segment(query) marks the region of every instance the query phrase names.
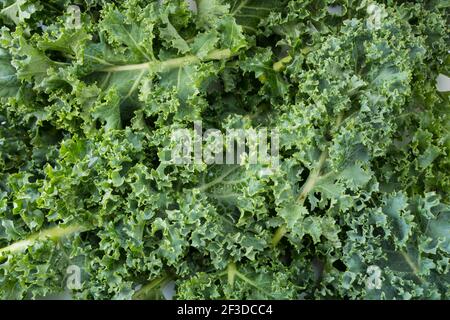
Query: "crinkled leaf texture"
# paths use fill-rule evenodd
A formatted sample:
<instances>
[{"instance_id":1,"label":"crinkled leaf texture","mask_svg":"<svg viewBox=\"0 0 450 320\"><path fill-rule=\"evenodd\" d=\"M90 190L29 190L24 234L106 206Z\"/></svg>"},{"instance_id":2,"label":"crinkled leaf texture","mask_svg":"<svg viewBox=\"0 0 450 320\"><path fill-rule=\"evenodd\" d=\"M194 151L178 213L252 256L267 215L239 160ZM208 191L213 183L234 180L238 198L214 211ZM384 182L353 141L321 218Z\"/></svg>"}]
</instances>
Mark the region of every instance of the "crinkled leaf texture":
<instances>
[{"instance_id":1,"label":"crinkled leaf texture","mask_svg":"<svg viewBox=\"0 0 450 320\"><path fill-rule=\"evenodd\" d=\"M162 299L161 288L175 282L177 299L448 299L450 295L449 261L450 255L450 95L436 91L435 77L449 72L448 1L331 1L299 0L281 1L227 0L103 1L87 0L67 11L70 1L0 0L0 299L30 299L67 291L75 299ZM170 137L178 129L192 130L195 121L202 121L203 129L267 129L269 141L275 129L279 136L279 166L244 162L239 165L197 164L175 165L168 156L178 144Z\"/></svg>"}]
</instances>

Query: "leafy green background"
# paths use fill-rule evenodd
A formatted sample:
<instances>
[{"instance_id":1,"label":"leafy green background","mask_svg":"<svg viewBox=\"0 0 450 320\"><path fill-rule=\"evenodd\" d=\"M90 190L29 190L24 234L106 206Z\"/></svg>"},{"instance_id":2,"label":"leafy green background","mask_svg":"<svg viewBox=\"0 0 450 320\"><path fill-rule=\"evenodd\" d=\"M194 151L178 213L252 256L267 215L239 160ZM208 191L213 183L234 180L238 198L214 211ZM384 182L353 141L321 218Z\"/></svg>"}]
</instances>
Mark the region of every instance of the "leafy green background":
<instances>
[{"instance_id":1,"label":"leafy green background","mask_svg":"<svg viewBox=\"0 0 450 320\"><path fill-rule=\"evenodd\" d=\"M195 8L184 0L149 1L59 0L0 0L0 297L4 299L31 299L66 291L68 265L80 266L82 286L72 293L76 299L161 299L161 287L174 280L179 299L449 299L450 166L449 94L436 91L436 76L449 73L449 2L445 0L407 1L298 0L284 1L228 0L197 0ZM276 128L280 135L280 167L271 168L264 164L235 166L205 165L176 166L167 159L175 145L170 136L176 129L190 129L201 120L205 129ZM371 265L381 268L381 287L369 287ZM67 8L75 3L81 11L79 26Z\"/></svg>"}]
</instances>

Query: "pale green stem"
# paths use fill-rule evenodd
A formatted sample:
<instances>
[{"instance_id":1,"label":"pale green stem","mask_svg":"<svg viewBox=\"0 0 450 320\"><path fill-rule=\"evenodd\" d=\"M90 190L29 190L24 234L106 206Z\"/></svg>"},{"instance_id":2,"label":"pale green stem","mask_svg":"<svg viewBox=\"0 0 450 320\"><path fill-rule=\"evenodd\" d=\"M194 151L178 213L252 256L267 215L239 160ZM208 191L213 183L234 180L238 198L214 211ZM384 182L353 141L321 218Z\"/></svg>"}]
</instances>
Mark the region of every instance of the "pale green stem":
<instances>
[{"instance_id":1,"label":"pale green stem","mask_svg":"<svg viewBox=\"0 0 450 320\"><path fill-rule=\"evenodd\" d=\"M132 299L135 300L143 300L148 299L148 298L152 292L153 291L157 289L160 290L164 284L165 284L171 280L172 280L172 277L168 275L164 275L151 281L151 282L145 285L133 294Z\"/></svg>"},{"instance_id":2,"label":"pale green stem","mask_svg":"<svg viewBox=\"0 0 450 320\"><path fill-rule=\"evenodd\" d=\"M303 186L301 190L302 190L300 194L297 199L301 206L303 205L308 195L314 188L316 184L320 177L320 173L325 162L328 156L328 150L324 150L321 154L318 161L317 165L311 172ZM281 225L276 231L273 237L271 242L273 247L277 246L280 240L284 237L287 232L287 229L285 225Z\"/></svg>"},{"instance_id":3,"label":"pale green stem","mask_svg":"<svg viewBox=\"0 0 450 320\"><path fill-rule=\"evenodd\" d=\"M285 225L279 226L275 233L272 239L271 243L273 247L276 247L280 240L284 237L287 232L287 229Z\"/></svg>"},{"instance_id":4,"label":"pale green stem","mask_svg":"<svg viewBox=\"0 0 450 320\"><path fill-rule=\"evenodd\" d=\"M322 168L328 156L328 148L321 153L319 160L316 167L311 172L302 188L302 190L298 198L298 201L303 205L305 200L307 196L314 188L316 184L319 179Z\"/></svg>"},{"instance_id":5,"label":"pale green stem","mask_svg":"<svg viewBox=\"0 0 450 320\"><path fill-rule=\"evenodd\" d=\"M32 235L23 240L14 243L6 247L0 249L0 256L6 253L13 253L11 254L22 252L32 245L38 241L48 239L56 240L72 234L86 231L88 230L85 226L75 224L64 227L60 226L56 226L39 232Z\"/></svg>"},{"instance_id":6,"label":"pale green stem","mask_svg":"<svg viewBox=\"0 0 450 320\"><path fill-rule=\"evenodd\" d=\"M417 278L423 285L424 281L420 276L420 272L418 268L407 253L403 251L400 251L401 254L407 263L409 267L410 267L414 274Z\"/></svg>"},{"instance_id":7,"label":"pale green stem","mask_svg":"<svg viewBox=\"0 0 450 320\"><path fill-rule=\"evenodd\" d=\"M286 68L286 64L290 63L292 61L292 57L290 56L286 56L273 64L273 69L275 72L279 72L284 70Z\"/></svg>"},{"instance_id":8,"label":"pale green stem","mask_svg":"<svg viewBox=\"0 0 450 320\"><path fill-rule=\"evenodd\" d=\"M218 49L212 51L202 59L194 55L189 55L177 58L175 58L163 61L152 61L139 64L135 64L118 66L112 66L101 70L101 72L119 72L139 70L148 69L157 72L162 72L190 65L199 63L203 61L220 60L231 58L232 54L229 49Z\"/></svg>"},{"instance_id":9,"label":"pale green stem","mask_svg":"<svg viewBox=\"0 0 450 320\"><path fill-rule=\"evenodd\" d=\"M228 283L232 286L234 285L235 275L236 277L237 269L235 263L229 263L227 269Z\"/></svg>"},{"instance_id":10,"label":"pale green stem","mask_svg":"<svg viewBox=\"0 0 450 320\"><path fill-rule=\"evenodd\" d=\"M328 146L321 154L319 158L318 162L314 169L311 172L301 189L301 192L297 199L301 206L303 205L308 195L314 188L317 183L320 179L322 169L328 157ZM276 231L273 237L271 242L273 247L275 247L288 231L286 225L281 225ZM343 115L340 113L336 121L335 128L338 128L341 124L343 120Z\"/></svg>"}]
</instances>

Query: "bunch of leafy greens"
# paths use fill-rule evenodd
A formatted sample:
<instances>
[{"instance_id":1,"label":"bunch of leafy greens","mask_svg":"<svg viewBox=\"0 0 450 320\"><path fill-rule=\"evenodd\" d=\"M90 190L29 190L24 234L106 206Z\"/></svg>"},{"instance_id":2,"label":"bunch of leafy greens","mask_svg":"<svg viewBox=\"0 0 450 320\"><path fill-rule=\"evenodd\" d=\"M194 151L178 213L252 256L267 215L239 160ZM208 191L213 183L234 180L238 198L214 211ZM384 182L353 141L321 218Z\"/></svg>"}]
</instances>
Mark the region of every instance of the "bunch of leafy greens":
<instances>
[{"instance_id":1,"label":"bunch of leafy greens","mask_svg":"<svg viewBox=\"0 0 450 320\"><path fill-rule=\"evenodd\" d=\"M0 297L11 299L37 298L66 290L69 265L79 267L81 285L72 289L74 299L131 299L162 298L161 288L170 281L176 282L175 298L204 299L445 299L450 297L449 257L450 249L450 119L449 94L436 91L435 80L440 73L449 75L449 2L445 0L402 1L306 0L167 0L163 1L135 0L0 0ZM174 165L165 157L175 147L170 135L177 129L192 129L194 121L202 121L204 129L265 128L278 130L280 139L280 165Z\"/></svg>"}]
</instances>

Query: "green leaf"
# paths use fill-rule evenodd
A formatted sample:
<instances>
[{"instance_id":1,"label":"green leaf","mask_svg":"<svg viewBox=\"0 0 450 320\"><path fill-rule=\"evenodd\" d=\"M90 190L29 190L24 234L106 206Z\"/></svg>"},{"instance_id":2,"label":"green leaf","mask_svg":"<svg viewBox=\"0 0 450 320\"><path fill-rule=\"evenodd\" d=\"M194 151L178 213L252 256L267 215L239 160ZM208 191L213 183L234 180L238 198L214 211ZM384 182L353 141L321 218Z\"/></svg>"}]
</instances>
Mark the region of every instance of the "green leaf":
<instances>
[{"instance_id":1,"label":"green leaf","mask_svg":"<svg viewBox=\"0 0 450 320\"><path fill-rule=\"evenodd\" d=\"M17 25L24 22L32 16L32 15L43 8L38 2L26 0L13 0L11 1L2 1L1 3L3 7L0 11L0 17L3 17Z\"/></svg>"},{"instance_id":2,"label":"green leaf","mask_svg":"<svg viewBox=\"0 0 450 320\"><path fill-rule=\"evenodd\" d=\"M219 40L218 33L214 30L197 36L191 46L191 51L195 54L201 59L204 59L215 47Z\"/></svg>"},{"instance_id":3,"label":"green leaf","mask_svg":"<svg viewBox=\"0 0 450 320\"><path fill-rule=\"evenodd\" d=\"M286 3L286 1L282 1L270 0L266 1L248 0L226 0L230 5L230 13L235 17L238 24L242 26L247 31L252 32L257 32L257 28L259 25L262 19L266 18L272 12L276 12L282 8Z\"/></svg>"},{"instance_id":4,"label":"green leaf","mask_svg":"<svg viewBox=\"0 0 450 320\"><path fill-rule=\"evenodd\" d=\"M15 68L11 64L11 57L6 50L0 48L0 98L7 98L16 96L18 92L20 87L20 83L18 81Z\"/></svg>"}]
</instances>

